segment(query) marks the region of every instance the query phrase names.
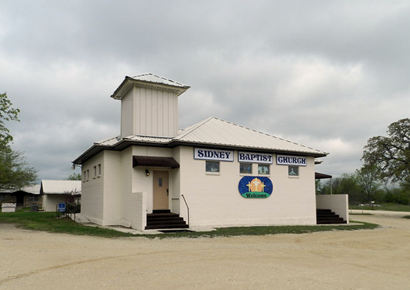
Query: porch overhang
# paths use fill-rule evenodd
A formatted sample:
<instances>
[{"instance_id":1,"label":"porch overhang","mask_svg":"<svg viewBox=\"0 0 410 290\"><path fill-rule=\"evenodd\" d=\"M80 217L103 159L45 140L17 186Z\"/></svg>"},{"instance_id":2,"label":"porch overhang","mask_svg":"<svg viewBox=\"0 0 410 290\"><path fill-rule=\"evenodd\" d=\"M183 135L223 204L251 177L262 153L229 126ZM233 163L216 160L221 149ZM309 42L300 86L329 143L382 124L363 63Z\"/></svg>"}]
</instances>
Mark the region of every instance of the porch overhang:
<instances>
[{"instance_id":1,"label":"porch overhang","mask_svg":"<svg viewBox=\"0 0 410 290\"><path fill-rule=\"evenodd\" d=\"M333 177L330 175L317 172L315 172L315 179L329 179Z\"/></svg>"},{"instance_id":2,"label":"porch overhang","mask_svg":"<svg viewBox=\"0 0 410 290\"><path fill-rule=\"evenodd\" d=\"M147 156L133 156L133 167L140 166L162 167L166 167L175 169L180 167L179 163L173 158L171 157L167 157Z\"/></svg>"}]
</instances>

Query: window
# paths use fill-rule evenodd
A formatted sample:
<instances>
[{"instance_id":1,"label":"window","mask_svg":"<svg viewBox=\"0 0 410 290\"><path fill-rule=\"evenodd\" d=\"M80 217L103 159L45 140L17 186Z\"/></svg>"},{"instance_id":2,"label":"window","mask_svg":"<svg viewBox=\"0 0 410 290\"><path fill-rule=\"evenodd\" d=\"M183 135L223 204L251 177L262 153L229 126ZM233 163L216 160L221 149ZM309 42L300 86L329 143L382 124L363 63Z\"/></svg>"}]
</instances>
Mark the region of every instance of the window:
<instances>
[{"instance_id":1,"label":"window","mask_svg":"<svg viewBox=\"0 0 410 290\"><path fill-rule=\"evenodd\" d=\"M98 164L98 175L101 175L102 171L101 170L101 164Z\"/></svg>"},{"instance_id":2,"label":"window","mask_svg":"<svg viewBox=\"0 0 410 290\"><path fill-rule=\"evenodd\" d=\"M270 173L270 168L268 164L258 164L258 174L267 175L271 174Z\"/></svg>"},{"instance_id":3,"label":"window","mask_svg":"<svg viewBox=\"0 0 410 290\"><path fill-rule=\"evenodd\" d=\"M95 166L93 167L94 171L94 178L96 178L97 174L97 166Z\"/></svg>"},{"instance_id":4,"label":"window","mask_svg":"<svg viewBox=\"0 0 410 290\"><path fill-rule=\"evenodd\" d=\"M85 183L86 179L86 172L84 169L83 174L83 180Z\"/></svg>"},{"instance_id":5,"label":"window","mask_svg":"<svg viewBox=\"0 0 410 290\"><path fill-rule=\"evenodd\" d=\"M89 171L87 168L86 173L86 179L88 182L89 178Z\"/></svg>"},{"instance_id":6,"label":"window","mask_svg":"<svg viewBox=\"0 0 410 290\"><path fill-rule=\"evenodd\" d=\"M288 175L291 176L299 176L299 169L298 171L299 167L297 166L288 166Z\"/></svg>"},{"instance_id":7,"label":"window","mask_svg":"<svg viewBox=\"0 0 410 290\"><path fill-rule=\"evenodd\" d=\"M219 161L206 161L206 172L214 173L218 173L220 170Z\"/></svg>"},{"instance_id":8,"label":"window","mask_svg":"<svg viewBox=\"0 0 410 290\"><path fill-rule=\"evenodd\" d=\"M240 163L240 173L243 174L252 174L252 163Z\"/></svg>"}]
</instances>

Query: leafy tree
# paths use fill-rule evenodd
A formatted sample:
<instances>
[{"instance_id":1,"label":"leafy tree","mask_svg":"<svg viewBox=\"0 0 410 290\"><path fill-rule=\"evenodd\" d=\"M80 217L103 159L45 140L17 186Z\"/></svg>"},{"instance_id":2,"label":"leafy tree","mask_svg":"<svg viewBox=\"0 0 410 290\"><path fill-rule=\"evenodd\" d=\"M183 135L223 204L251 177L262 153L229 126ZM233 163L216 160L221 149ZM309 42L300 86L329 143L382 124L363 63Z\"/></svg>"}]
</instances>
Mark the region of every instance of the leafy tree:
<instances>
[{"instance_id":1,"label":"leafy tree","mask_svg":"<svg viewBox=\"0 0 410 290\"><path fill-rule=\"evenodd\" d=\"M14 139L11 134L5 123L9 121L18 121L18 115L21 110L14 108L6 93L0 94L0 189L4 190L17 189L30 184L36 180L36 172L33 168L28 166L21 153L13 151L10 146L10 142Z\"/></svg>"},{"instance_id":2,"label":"leafy tree","mask_svg":"<svg viewBox=\"0 0 410 290\"><path fill-rule=\"evenodd\" d=\"M343 174L341 177L332 179L332 182L329 181L324 184L321 190L321 193L326 194L330 194L331 190L330 188L332 187L332 194L349 194L349 203L353 204L365 202L366 201L366 197L358 181L356 174Z\"/></svg>"},{"instance_id":3,"label":"leafy tree","mask_svg":"<svg viewBox=\"0 0 410 290\"><path fill-rule=\"evenodd\" d=\"M379 178L375 166L365 166L360 169L361 170L356 170L355 175L356 180L362 191L366 194L367 198L368 203L369 202L374 199L375 195L377 191L380 186Z\"/></svg>"},{"instance_id":4,"label":"leafy tree","mask_svg":"<svg viewBox=\"0 0 410 290\"><path fill-rule=\"evenodd\" d=\"M6 145L13 140L13 138L10 134L10 133L9 129L5 126L5 122L14 120L18 122L18 115L20 111L19 109L13 108L12 103L8 98L6 93L0 93L0 145Z\"/></svg>"},{"instance_id":5,"label":"leafy tree","mask_svg":"<svg viewBox=\"0 0 410 290\"><path fill-rule=\"evenodd\" d=\"M11 190L18 189L24 186L28 185L32 183L36 180L36 172L34 168L28 166L21 153L13 151L9 146L5 145L0 147L0 190Z\"/></svg>"},{"instance_id":6,"label":"leafy tree","mask_svg":"<svg viewBox=\"0 0 410 290\"><path fill-rule=\"evenodd\" d=\"M370 138L365 146L362 159L365 167L374 167L377 175L381 179L401 183L404 187L409 188L410 182L410 118L406 118L397 121L389 125L387 132L388 136L378 136Z\"/></svg>"},{"instance_id":7,"label":"leafy tree","mask_svg":"<svg viewBox=\"0 0 410 290\"><path fill-rule=\"evenodd\" d=\"M68 176L67 180L81 180L82 177L80 173L72 173L72 174Z\"/></svg>"}]
</instances>

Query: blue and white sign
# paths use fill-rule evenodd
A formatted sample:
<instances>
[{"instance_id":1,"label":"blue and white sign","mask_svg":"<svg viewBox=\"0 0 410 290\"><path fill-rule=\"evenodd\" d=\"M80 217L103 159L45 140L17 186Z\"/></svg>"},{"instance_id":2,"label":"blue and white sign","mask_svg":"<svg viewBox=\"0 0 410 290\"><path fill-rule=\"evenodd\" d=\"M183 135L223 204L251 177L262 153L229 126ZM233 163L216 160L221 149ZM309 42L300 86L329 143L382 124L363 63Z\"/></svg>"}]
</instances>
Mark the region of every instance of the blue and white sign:
<instances>
[{"instance_id":1,"label":"blue and white sign","mask_svg":"<svg viewBox=\"0 0 410 290\"><path fill-rule=\"evenodd\" d=\"M306 157L297 156L281 155L277 155L276 161L277 165L289 165L302 166L306 166L307 164Z\"/></svg>"},{"instance_id":2,"label":"blue and white sign","mask_svg":"<svg viewBox=\"0 0 410 290\"><path fill-rule=\"evenodd\" d=\"M207 160L224 161L233 162L234 158L234 154L233 151L229 150L208 149L203 148L195 148L194 151L194 159L203 160Z\"/></svg>"},{"instance_id":3,"label":"blue and white sign","mask_svg":"<svg viewBox=\"0 0 410 290\"><path fill-rule=\"evenodd\" d=\"M238 160L239 162L258 163L262 163L271 164L273 163L273 159L272 154L259 153L245 152L240 152L239 150L238 155Z\"/></svg>"},{"instance_id":4,"label":"blue and white sign","mask_svg":"<svg viewBox=\"0 0 410 290\"><path fill-rule=\"evenodd\" d=\"M66 210L66 204L64 203L58 203L57 210L59 212L64 213Z\"/></svg>"}]
</instances>

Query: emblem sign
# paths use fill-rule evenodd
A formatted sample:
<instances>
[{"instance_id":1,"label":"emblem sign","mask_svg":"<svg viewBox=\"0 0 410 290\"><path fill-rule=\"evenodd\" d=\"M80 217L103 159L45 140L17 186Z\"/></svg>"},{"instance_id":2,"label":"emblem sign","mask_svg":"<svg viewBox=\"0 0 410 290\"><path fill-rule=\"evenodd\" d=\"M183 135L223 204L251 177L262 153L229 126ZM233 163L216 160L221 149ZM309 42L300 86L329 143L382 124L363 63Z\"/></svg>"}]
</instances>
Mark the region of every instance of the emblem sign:
<instances>
[{"instance_id":1,"label":"emblem sign","mask_svg":"<svg viewBox=\"0 0 410 290\"><path fill-rule=\"evenodd\" d=\"M243 176L239 182L238 187L240 193L242 197L247 198L266 198L270 196L273 190L273 186L271 181L268 177L254 176Z\"/></svg>"}]
</instances>

